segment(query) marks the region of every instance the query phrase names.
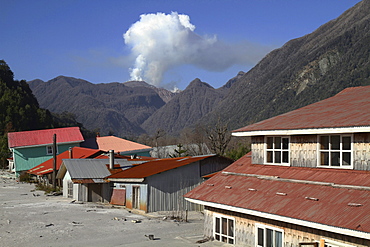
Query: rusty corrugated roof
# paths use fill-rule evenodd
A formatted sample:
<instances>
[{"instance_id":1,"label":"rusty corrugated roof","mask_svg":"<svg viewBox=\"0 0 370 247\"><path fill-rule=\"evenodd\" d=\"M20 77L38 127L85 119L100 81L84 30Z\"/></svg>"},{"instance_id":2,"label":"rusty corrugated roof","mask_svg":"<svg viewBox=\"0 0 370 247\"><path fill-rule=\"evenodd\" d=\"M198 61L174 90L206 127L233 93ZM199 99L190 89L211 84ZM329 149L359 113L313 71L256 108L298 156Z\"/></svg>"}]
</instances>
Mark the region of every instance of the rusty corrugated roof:
<instances>
[{"instance_id":1,"label":"rusty corrugated roof","mask_svg":"<svg viewBox=\"0 0 370 247\"><path fill-rule=\"evenodd\" d=\"M306 129L329 128L356 127L370 126L370 86L359 87L347 88L336 95L332 97L287 113L253 124L247 126L233 131L234 132L267 131L265 130L287 130Z\"/></svg>"},{"instance_id":2,"label":"rusty corrugated roof","mask_svg":"<svg viewBox=\"0 0 370 247\"><path fill-rule=\"evenodd\" d=\"M153 160L149 160L142 164L112 175L106 178L144 178L156 174L192 163L201 160L211 157L216 155L203 155L205 156L184 157L172 158L168 158Z\"/></svg>"},{"instance_id":3,"label":"rusty corrugated roof","mask_svg":"<svg viewBox=\"0 0 370 247\"><path fill-rule=\"evenodd\" d=\"M86 148L78 147L72 147L72 158L77 159L93 158L94 157L98 155L103 153L103 151L99 150ZM53 171L53 158L50 159L31 169L27 171L28 173L36 175L43 175L54 172ZM57 154L57 159L56 168L58 171L60 167L63 159L67 159L71 157L70 156L69 150L68 150L58 155Z\"/></svg>"},{"instance_id":4,"label":"rusty corrugated roof","mask_svg":"<svg viewBox=\"0 0 370 247\"><path fill-rule=\"evenodd\" d=\"M57 136L57 143L68 143L83 142L84 139L80 131L79 127L70 127L66 128L62 128L48 129L28 131L12 132L8 133L8 144L10 148L20 147L53 144L53 135L56 134Z\"/></svg>"},{"instance_id":5,"label":"rusty corrugated roof","mask_svg":"<svg viewBox=\"0 0 370 247\"><path fill-rule=\"evenodd\" d=\"M362 171L312 168L288 167L257 165L251 165L251 158L250 153L231 165L185 195L187 198L245 209L271 214L337 227L370 233L370 171Z\"/></svg>"}]
</instances>

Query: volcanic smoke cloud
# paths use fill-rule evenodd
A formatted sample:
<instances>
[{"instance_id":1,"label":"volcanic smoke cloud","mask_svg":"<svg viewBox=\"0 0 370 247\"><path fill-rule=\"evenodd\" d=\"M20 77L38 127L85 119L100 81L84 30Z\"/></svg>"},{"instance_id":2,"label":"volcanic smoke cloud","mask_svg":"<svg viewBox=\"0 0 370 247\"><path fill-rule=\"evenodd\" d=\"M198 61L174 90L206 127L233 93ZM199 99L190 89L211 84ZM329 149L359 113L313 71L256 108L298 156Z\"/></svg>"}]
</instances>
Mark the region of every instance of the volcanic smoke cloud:
<instances>
[{"instance_id":1,"label":"volcanic smoke cloud","mask_svg":"<svg viewBox=\"0 0 370 247\"><path fill-rule=\"evenodd\" d=\"M135 64L130 70L131 80L144 80L149 83L159 86L161 84L164 73L172 68L186 64L190 64L210 71L222 71L235 64L243 64L250 65L255 64L256 60L260 58L250 54L251 49L250 45L243 44L231 45L218 41L216 37L202 37L194 32L195 26L191 24L189 16L173 12L170 14L159 13L153 14L144 14L140 16L140 20L132 25L123 36L126 44L131 47L132 54L135 56Z\"/></svg>"}]
</instances>

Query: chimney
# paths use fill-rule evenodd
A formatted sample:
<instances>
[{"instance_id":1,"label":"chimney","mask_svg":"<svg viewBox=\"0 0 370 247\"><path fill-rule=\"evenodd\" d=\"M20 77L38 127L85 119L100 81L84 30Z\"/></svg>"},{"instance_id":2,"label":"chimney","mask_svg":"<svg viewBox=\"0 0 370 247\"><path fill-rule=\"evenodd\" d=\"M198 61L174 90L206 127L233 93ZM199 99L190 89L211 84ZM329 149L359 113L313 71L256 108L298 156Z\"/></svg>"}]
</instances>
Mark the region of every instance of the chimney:
<instances>
[{"instance_id":1,"label":"chimney","mask_svg":"<svg viewBox=\"0 0 370 247\"><path fill-rule=\"evenodd\" d=\"M69 147L69 159L72 159L73 157L73 152L72 147Z\"/></svg>"},{"instance_id":2,"label":"chimney","mask_svg":"<svg viewBox=\"0 0 370 247\"><path fill-rule=\"evenodd\" d=\"M114 150L109 150L109 169L114 169Z\"/></svg>"}]
</instances>

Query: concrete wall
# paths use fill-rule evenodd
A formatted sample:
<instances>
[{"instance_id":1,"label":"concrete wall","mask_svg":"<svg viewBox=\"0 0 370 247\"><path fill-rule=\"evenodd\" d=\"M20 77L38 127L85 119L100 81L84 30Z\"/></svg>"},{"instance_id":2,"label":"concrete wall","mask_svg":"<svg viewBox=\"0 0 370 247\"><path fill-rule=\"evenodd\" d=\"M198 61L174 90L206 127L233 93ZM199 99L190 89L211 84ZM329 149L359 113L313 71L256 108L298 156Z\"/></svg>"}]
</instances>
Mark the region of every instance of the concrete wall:
<instances>
[{"instance_id":1,"label":"concrete wall","mask_svg":"<svg viewBox=\"0 0 370 247\"><path fill-rule=\"evenodd\" d=\"M213 237L213 219L215 213L235 218L235 246L248 246L252 247L256 246L256 224L262 224L274 228L278 228L284 232L284 247L299 247L299 243L306 242L319 242L321 238L360 247L370 246L370 240L361 239L325 231L315 229L296 225L277 221L233 212L207 207L204 209L205 220L204 235L207 237Z\"/></svg>"}]
</instances>

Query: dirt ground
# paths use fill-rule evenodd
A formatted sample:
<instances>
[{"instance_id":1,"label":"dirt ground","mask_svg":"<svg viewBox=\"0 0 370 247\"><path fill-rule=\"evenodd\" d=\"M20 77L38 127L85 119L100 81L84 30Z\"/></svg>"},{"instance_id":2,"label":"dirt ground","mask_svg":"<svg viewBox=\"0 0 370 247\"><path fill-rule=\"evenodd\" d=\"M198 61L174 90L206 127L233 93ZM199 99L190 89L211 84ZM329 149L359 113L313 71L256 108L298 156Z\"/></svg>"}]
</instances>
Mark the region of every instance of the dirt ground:
<instances>
[{"instance_id":1,"label":"dirt ground","mask_svg":"<svg viewBox=\"0 0 370 247\"><path fill-rule=\"evenodd\" d=\"M60 196L46 196L43 191L35 191L35 184L17 183L14 179L10 179L4 171L0 175L0 247L31 246L158 246L230 246L214 241L202 243L195 243L203 238L203 215L198 212L189 213L188 222L178 222L159 214L143 215L133 213L129 210L96 203L79 203Z\"/></svg>"}]
</instances>

